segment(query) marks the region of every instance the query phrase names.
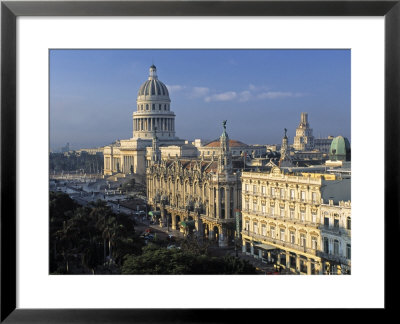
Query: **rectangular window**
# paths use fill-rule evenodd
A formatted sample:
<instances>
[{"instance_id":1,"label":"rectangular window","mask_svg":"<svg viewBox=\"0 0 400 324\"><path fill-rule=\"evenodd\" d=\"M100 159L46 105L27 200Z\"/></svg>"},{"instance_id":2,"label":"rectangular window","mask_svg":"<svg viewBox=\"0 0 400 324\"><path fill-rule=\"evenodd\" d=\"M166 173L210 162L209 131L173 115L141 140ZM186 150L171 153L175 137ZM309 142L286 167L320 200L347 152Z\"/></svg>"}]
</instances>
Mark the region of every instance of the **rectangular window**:
<instances>
[{"instance_id":1,"label":"rectangular window","mask_svg":"<svg viewBox=\"0 0 400 324\"><path fill-rule=\"evenodd\" d=\"M274 207L270 207L270 215L273 216L274 216Z\"/></svg>"},{"instance_id":2,"label":"rectangular window","mask_svg":"<svg viewBox=\"0 0 400 324\"><path fill-rule=\"evenodd\" d=\"M290 235L290 242L293 244L295 244L295 232L292 232L291 230Z\"/></svg>"},{"instance_id":3,"label":"rectangular window","mask_svg":"<svg viewBox=\"0 0 400 324\"><path fill-rule=\"evenodd\" d=\"M284 208L280 208L280 216L283 217L285 216L285 212Z\"/></svg>"},{"instance_id":4,"label":"rectangular window","mask_svg":"<svg viewBox=\"0 0 400 324\"><path fill-rule=\"evenodd\" d=\"M296 190L292 189L290 191L290 199L293 200L295 199L295 191Z\"/></svg>"},{"instance_id":5,"label":"rectangular window","mask_svg":"<svg viewBox=\"0 0 400 324\"><path fill-rule=\"evenodd\" d=\"M312 222L315 223L316 223L316 213L312 213Z\"/></svg>"},{"instance_id":6,"label":"rectangular window","mask_svg":"<svg viewBox=\"0 0 400 324\"><path fill-rule=\"evenodd\" d=\"M285 191L282 187L280 190L280 198L283 199L285 198Z\"/></svg>"},{"instance_id":7,"label":"rectangular window","mask_svg":"<svg viewBox=\"0 0 400 324\"><path fill-rule=\"evenodd\" d=\"M266 212L266 206L264 205L262 205L262 213L265 214Z\"/></svg>"},{"instance_id":8,"label":"rectangular window","mask_svg":"<svg viewBox=\"0 0 400 324\"><path fill-rule=\"evenodd\" d=\"M249 186L247 183L245 186L245 191L248 192L249 190Z\"/></svg>"},{"instance_id":9,"label":"rectangular window","mask_svg":"<svg viewBox=\"0 0 400 324\"><path fill-rule=\"evenodd\" d=\"M253 203L253 211L256 212L257 212L258 208L257 207L257 203Z\"/></svg>"},{"instance_id":10,"label":"rectangular window","mask_svg":"<svg viewBox=\"0 0 400 324\"><path fill-rule=\"evenodd\" d=\"M275 227L272 226L270 227L271 237L275 239Z\"/></svg>"},{"instance_id":11,"label":"rectangular window","mask_svg":"<svg viewBox=\"0 0 400 324\"><path fill-rule=\"evenodd\" d=\"M245 210L247 210L248 212L249 208L249 204L247 201L245 205Z\"/></svg>"},{"instance_id":12,"label":"rectangular window","mask_svg":"<svg viewBox=\"0 0 400 324\"><path fill-rule=\"evenodd\" d=\"M315 192L312 192L312 203L315 204L317 203L316 194Z\"/></svg>"},{"instance_id":13,"label":"rectangular window","mask_svg":"<svg viewBox=\"0 0 400 324\"><path fill-rule=\"evenodd\" d=\"M271 196L274 197L275 195L275 188L271 188Z\"/></svg>"},{"instance_id":14,"label":"rectangular window","mask_svg":"<svg viewBox=\"0 0 400 324\"><path fill-rule=\"evenodd\" d=\"M262 235L264 236L268 235L266 233L266 226L264 223L262 226Z\"/></svg>"},{"instance_id":15,"label":"rectangular window","mask_svg":"<svg viewBox=\"0 0 400 324\"><path fill-rule=\"evenodd\" d=\"M262 194L265 195L266 193L266 187L264 186L262 186Z\"/></svg>"},{"instance_id":16,"label":"rectangular window","mask_svg":"<svg viewBox=\"0 0 400 324\"><path fill-rule=\"evenodd\" d=\"M338 240L335 240L334 243L334 255L339 255L339 244Z\"/></svg>"},{"instance_id":17,"label":"rectangular window","mask_svg":"<svg viewBox=\"0 0 400 324\"><path fill-rule=\"evenodd\" d=\"M284 229L280 229L280 239L283 241L285 241L285 230Z\"/></svg>"},{"instance_id":18,"label":"rectangular window","mask_svg":"<svg viewBox=\"0 0 400 324\"><path fill-rule=\"evenodd\" d=\"M305 201L306 199L306 195L305 191L301 191L301 201Z\"/></svg>"},{"instance_id":19,"label":"rectangular window","mask_svg":"<svg viewBox=\"0 0 400 324\"><path fill-rule=\"evenodd\" d=\"M351 230L351 218L349 217L347 217L347 229L350 230Z\"/></svg>"},{"instance_id":20,"label":"rectangular window","mask_svg":"<svg viewBox=\"0 0 400 324\"><path fill-rule=\"evenodd\" d=\"M324 225L325 227L329 227L329 217L325 216L324 219Z\"/></svg>"},{"instance_id":21,"label":"rectangular window","mask_svg":"<svg viewBox=\"0 0 400 324\"><path fill-rule=\"evenodd\" d=\"M253 185L253 194L257 194L257 186L255 185Z\"/></svg>"},{"instance_id":22,"label":"rectangular window","mask_svg":"<svg viewBox=\"0 0 400 324\"><path fill-rule=\"evenodd\" d=\"M329 253L329 242L328 238L324 238L324 251L325 253Z\"/></svg>"},{"instance_id":23,"label":"rectangular window","mask_svg":"<svg viewBox=\"0 0 400 324\"><path fill-rule=\"evenodd\" d=\"M253 225L253 232L256 234L258 234L258 226L257 222L254 222Z\"/></svg>"},{"instance_id":24,"label":"rectangular window","mask_svg":"<svg viewBox=\"0 0 400 324\"><path fill-rule=\"evenodd\" d=\"M307 246L306 245L306 238L305 234L301 234L300 237L300 245L303 247Z\"/></svg>"},{"instance_id":25,"label":"rectangular window","mask_svg":"<svg viewBox=\"0 0 400 324\"><path fill-rule=\"evenodd\" d=\"M334 221L334 228L337 229L339 228L339 219L335 218Z\"/></svg>"},{"instance_id":26,"label":"rectangular window","mask_svg":"<svg viewBox=\"0 0 400 324\"><path fill-rule=\"evenodd\" d=\"M248 231L249 231L249 222L250 221L246 220L245 225L245 230Z\"/></svg>"},{"instance_id":27,"label":"rectangular window","mask_svg":"<svg viewBox=\"0 0 400 324\"><path fill-rule=\"evenodd\" d=\"M316 237L312 237L311 239L312 243L312 249L317 249L317 241Z\"/></svg>"},{"instance_id":28,"label":"rectangular window","mask_svg":"<svg viewBox=\"0 0 400 324\"><path fill-rule=\"evenodd\" d=\"M352 245L348 244L346 246L346 255L347 259L351 259L351 246Z\"/></svg>"},{"instance_id":29,"label":"rectangular window","mask_svg":"<svg viewBox=\"0 0 400 324\"><path fill-rule=\"evenodd\" d=\"M304 223L305 219L305 212L303 211L301 211L300 216L301 217L301 221L303 221Z\"/></svg>"},{"instance_id":30,"label":"rectangular window","mask_svg":"<svg viewBox=\"0 0 400 324\"><path fill-rule=\"evenodd\" d=\"M290 209L290 218L293 219L294 219L294 209Z\"/></svg>"}]
</instances>

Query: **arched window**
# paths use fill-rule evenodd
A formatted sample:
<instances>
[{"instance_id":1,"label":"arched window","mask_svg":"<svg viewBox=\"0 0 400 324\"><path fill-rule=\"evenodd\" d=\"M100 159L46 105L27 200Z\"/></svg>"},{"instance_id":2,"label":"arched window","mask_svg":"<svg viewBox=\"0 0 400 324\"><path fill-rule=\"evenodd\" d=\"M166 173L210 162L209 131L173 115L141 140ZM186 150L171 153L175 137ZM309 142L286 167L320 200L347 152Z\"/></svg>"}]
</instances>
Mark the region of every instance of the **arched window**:
<instances>
[{"instance_id":1,"label":"arched window","mask_svg":"<svg viewBox=\"0 0 400 324\"><path fill-rule=\"evenodd\" d=\"M146 104L146 110L149 110L149 106L150 105Z\"/></svg>"}]
</instances>

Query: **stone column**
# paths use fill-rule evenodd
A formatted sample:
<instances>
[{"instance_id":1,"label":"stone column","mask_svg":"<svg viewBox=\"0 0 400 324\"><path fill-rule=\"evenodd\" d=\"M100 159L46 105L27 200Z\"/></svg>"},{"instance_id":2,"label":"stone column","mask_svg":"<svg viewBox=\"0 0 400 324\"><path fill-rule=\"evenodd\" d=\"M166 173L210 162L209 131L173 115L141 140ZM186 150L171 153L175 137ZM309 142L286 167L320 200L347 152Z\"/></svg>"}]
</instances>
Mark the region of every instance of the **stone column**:
<instances>
[{"instance_id":1,"label":"stone column","mask_svg":"<svg viewBox=\"0 0 400 324\"><path fill-rule=\"evenodd\" d=\"M296 271L300 273L300 259L299 255L296 255Z\"/></svg>"},{"instance_id":2,"label":"stone column","mask_svg":"<svg viewBox=\"0 0 400 324\"><path fill-rule=\"evenodd\" d=\"M161 212L160 227L166 226L164 225L166 224L165 217L165 210L162 206L161 208Z\"/></svg>"},{"instance_id":3,"label":"stone column","mask_svg":"<svg viewBox=\"0 0 400 324\"><path fill-rule=\"evenodd\" d=\"M225 219L231 218L230 217L230 190L229 186L225 188Z\"/></svg>"},{"instance_id":4,"label":"stone column","mask_svg":"<svg viewBox=\"0 0 400 324\"><path fill-rule=\"evenodd\" d=\"M307 274L310 275L311 275L311 261L308 257L307 259Z\"/></svg>"},{"instance_id":5,"label":"stone column","mask_svg":"<svg viewBox=\"0 0 400 324\"><path fill-rule=\"evenodd\" d=\"M277 255L277 265L280 265L281 263L281 252L279 251Z\"/></svg>"},{"instance_id":6,"label":"stone column","mask_svg":"<svg viewBox=\"0 0 400 324\"><path fill-rule=\"evenodd\" d=\"M269 250L267 253L268 258L268 262L271 262L271 253Z\"/></svg>"},{"instance_id":7,"label":"stone column","mask_svg":"<svg viewBox=\"0 0 400 324\"><path fill-rule=\"evenodd\" d=\"M253 257L254 253L254 246L252 242L250 245L250 253Z\"/></svg>"},{"instance_id":8,"label":"stone column","mask_svg":"<svg viewBox=\"0 0 400 324\"><path fill-rule=\"evenodd\" d=\"M290 253L288 252L286 252L286 269L290 269L291 265L290 264Z\"/></svg>"},{"instance_id":9,"label":"stone column","mask_svg":"<svg viewBox=\"0 0 400 324\"><path fill-rule=\"evenodd\" d=\"M242 253L246 253L247 252L246 249L246 245L245 241L242 241Z\"/></svg>"},{"instance_id":10,"label":"stone column","mask_svg":"<svg viewBox=\"0 0 400 324\"><path fill-rule=\"evenodd\" d=\"M220 231L219 238L219 246L222 247L226 247L228 245L227 242L227 238L226 229L221 226L219 230Z\"/></svg>"},{"instance_id":11,"label":"stone column","mask_svg":"<svg viewBox=\"0 0 400 324\"><path fill-rule=\"evenodd\" d=\"M172 225L171 225L173 230L176 230L176 215L171 213L172 221Z\"/></svg>"},{"instance_id":12,"label":"stone column","mask_svg":"<svg viewBox=\"0 0 400 324\"><path fill-rule=\"evenodd\" d=\"M220 199L219 195L220 196L219 188L216 188L216 198L214 204L216 204L216 213L215 217L218 218L220 218L220 211L221 213L220 209L221 209Z\"/></svg>"},{"instance_id":13,"label":"stone column","mask_svg":"<svg viewBox=\"0 0 400 324\"><path fill-rule=\"evenodd\" d=\"M324 266L323 263L319 262L318 263L318 271L320 275L322 275L324 270Z\"/></svg>"}]
</instances>

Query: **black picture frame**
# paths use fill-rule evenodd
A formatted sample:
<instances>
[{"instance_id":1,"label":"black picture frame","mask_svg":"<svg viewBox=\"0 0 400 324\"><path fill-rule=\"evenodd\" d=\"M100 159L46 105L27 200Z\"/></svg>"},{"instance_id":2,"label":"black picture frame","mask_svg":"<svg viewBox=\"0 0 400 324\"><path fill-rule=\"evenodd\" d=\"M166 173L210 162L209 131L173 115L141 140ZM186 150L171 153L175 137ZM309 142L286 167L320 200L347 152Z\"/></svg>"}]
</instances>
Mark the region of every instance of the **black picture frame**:
<instances>
[{"instance_id":1,"label":"black picture frame","mask_svg":"<svg viewBox=\"0 0 400 324\"><path fill-rule=\"evenodd\" d=\"M1 1L1 261L1 323L78 323L179 322L187 323L198 322L225 322L228 317L235 316L239 310L218 309L213 311L212 316L203 310L185 309L106 309L16 309L16 163L16 17L21 16L384 16L385 22L385 186L385 310L393 309L395 299L390 297L398 282L396 271L390 264L390 260L396 253L393 238L399 233L399 155L400 149L399 145L400 61L400 0L342 1L317 0L311 1L292 1L263 0L255 1L89 1ZM384 266L374 264L371 255L371 268L365 271L373 271L374 266ZM252 317L257 318L257 312L253 309ZM384 157L373 157L373 159L381 159Z\"/></svg>"}]
</instances>

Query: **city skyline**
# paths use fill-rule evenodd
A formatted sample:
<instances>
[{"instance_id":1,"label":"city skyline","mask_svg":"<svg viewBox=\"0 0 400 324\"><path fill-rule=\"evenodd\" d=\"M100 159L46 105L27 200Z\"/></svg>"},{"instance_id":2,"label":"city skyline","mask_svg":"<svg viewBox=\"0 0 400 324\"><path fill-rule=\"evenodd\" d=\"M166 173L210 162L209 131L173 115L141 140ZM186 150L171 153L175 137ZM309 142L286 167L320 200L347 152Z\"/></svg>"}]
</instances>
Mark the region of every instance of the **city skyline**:
<instances>
[{"instance_id":1,"label":"city skyline","mask_svg":"<svg viewBox=\"0 0 400 324\"><path fill-rule=\"evenodd\" d=\"M179 138L191 140L198 138L213 140L221 134L221 120L228 120L227 129L231 138L250 144L279 144L284 134L284 127L288 129L289 144L293 144L293 138L302 112L308 112L310 126L313 130L315 138L341 135L350 138L350 50L50 50L50 149L56 151L70 142L71 149L87 148L107 145L118 139L132 138L132 114L136 109L136 98L139 87L147 79L149 66L154 63L157 67L159 79L167 85L171 99L171 109L176 115L176 134Z\"/></svg>"}]
</instances>

